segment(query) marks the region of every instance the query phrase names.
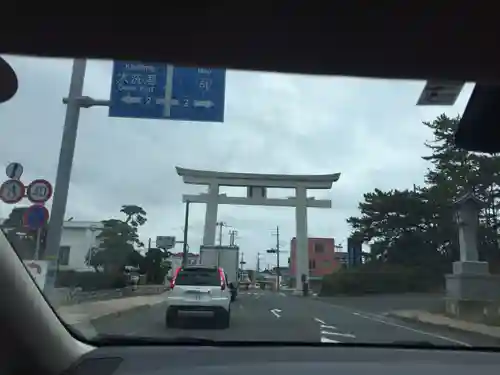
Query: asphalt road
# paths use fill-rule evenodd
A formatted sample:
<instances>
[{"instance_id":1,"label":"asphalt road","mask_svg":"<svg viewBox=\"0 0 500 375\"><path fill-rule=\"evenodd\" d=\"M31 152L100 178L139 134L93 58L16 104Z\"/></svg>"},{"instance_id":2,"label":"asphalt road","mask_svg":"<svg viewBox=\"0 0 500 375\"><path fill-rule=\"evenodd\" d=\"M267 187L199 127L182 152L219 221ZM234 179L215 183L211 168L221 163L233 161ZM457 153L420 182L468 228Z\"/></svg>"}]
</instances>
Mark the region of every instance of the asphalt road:
<instances>
[{"instance_id":1,"label":"asphalt road","mask_svg":"<svg viewBox=\"0 0 500 375\"><path fill-rule=\"evenodd\" d=\"M198 337L219 340L268 341L374 343L391 343L400 341L411 342L427 342L437 345L500 346L500 340L484 336L450 329L405 322L382 315L387 305L382 298L366 297L332 299L326 300L294 296L290 294L258 290L253 291L242 291L232 306L231 325L229 329L216 329L210 319L197 319L184 322L181 328L166 328L165 323L166 306L162 304L138 311L127 312L118 317L110 317L99 319L93 323L98 332L111 334L149 336L169 338L181 337ZM391 299L398 300L395 295ZM406 306L408 301L401 303Z\"/></svg>"}]
</instances>

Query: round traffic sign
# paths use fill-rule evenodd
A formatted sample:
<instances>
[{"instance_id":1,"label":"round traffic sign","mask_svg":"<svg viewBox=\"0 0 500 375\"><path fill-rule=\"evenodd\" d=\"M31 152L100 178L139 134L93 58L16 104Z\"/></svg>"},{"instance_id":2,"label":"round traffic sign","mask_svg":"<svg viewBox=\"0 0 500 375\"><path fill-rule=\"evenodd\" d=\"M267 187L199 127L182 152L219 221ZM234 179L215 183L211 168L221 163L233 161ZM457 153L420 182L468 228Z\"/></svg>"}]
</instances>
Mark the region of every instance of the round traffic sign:
<instances>
[{"instance_id":1,"label":"round traffic sign","mask_svg":"<svg viewBox=\"0 0 500 375\"><path fill-rule=\"evenodd\" d=\"M24 185L21 181L14 179L9 179L4 182L0 187L0 199L5 203L9 204L13 204L19 202L25 195L26 190Z\"/></svg>"},{"instance_id":2,"label":"round traffic sign","mask_svg":"<svg viewBox=\"0 0 500 375\"><path fill-rule=\"evenodd\" d=\"M47 222L49 217L49 213L46 207L42 205L35 204L29 207L26 211L23 216L23 222L24 226L28 227L35 230L43 227Z\"/></svg>"},{"instance_id":3,"label":"round traffic sign","mask_svg":"<svg viewBox=\"0 0 500 375\"><path fill-rule=\"evenodd\" d=\"M41 179L36 179L31 182L27 188L26 194L29 200L34 203L43 203L47 201L51 198L53 190L51 184L47 180Z\"/></svg>"},{"instance_id":4,"label":"round traffic sign","mask_svg":"<svg viewBox=\"0 0 500 375\"><path fill-rule=\"evenodd\" d=\"M6 174L9 179L19 179L23 173L23 166L19 163L15 162L11 162L6 168Z\"/></svg>"}]
</instances>

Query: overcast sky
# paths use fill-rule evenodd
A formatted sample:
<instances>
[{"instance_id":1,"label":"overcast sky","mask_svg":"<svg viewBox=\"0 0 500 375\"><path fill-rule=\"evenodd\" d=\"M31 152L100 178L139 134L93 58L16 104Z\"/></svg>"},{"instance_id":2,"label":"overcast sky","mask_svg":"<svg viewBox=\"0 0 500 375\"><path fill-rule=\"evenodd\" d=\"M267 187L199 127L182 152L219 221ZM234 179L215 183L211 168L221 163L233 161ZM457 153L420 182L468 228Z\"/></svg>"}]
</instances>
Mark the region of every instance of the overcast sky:
<instances>
[{"instance_id":1,"label":"overcast sky","mask_svg":"<svg viewBox=\"0 0 500 375\"><path fill-rule=\"evenodd\" d=\"M454 107L416 107L416 102L425 82L374 80L334 77L320 77L235 71L227 71L225 123L202 123L108 118L105 108L82 109L66 216L79 220L100 220L120 216L118 212L122 204L138 204L148 212L148 222L141 230L141 237L146 241L159 235L174 235L181 239L184 220L182 194L201 191L202 187L184 185L173 167L238 172L300 174L320 174L340 172L342 176L330 191L313 191L308 195L333 200L333 209L308 209L308 231L310 237L334 237L337 243L345 244L350 231L345 219L358 213L357 206L363 194L374 189L409 188L422 182L427 164L419 158L427 152L423 143L432 137L421 121L429 121L444 112L453 117L462 112L473 88L468 84ZM5 166L12 161L22 162L26 171L21 179L26 183L36 178L55 180L65 109L61 101L68 91L72 61L6 56L18 75L20 88L15 98L0 107L0 123L3 134L0 160ZM272 235L277 225L281 229L281 244L286 252L295 233L295 214L293 208L219 206L219 219L238 230L237 240L250 267L255 264L257 254L273 246L276 240ZM112 61L91 61L87 67L84 94L99 99L109 99ZM198 248L202 238L205 206L192 205L188 240L192 249ZM0 215L6 218L12 207L2 204ZM290 196L291 191L271 192L271 197ZM261 264L275 264L274 256L266 255ZM235 195L241 195L241 191L222 189ZM224 242L228 242L227 228L224 233ZM285 263L288 255L284 254L281 261Z\"/></svg>"}]
</instances>

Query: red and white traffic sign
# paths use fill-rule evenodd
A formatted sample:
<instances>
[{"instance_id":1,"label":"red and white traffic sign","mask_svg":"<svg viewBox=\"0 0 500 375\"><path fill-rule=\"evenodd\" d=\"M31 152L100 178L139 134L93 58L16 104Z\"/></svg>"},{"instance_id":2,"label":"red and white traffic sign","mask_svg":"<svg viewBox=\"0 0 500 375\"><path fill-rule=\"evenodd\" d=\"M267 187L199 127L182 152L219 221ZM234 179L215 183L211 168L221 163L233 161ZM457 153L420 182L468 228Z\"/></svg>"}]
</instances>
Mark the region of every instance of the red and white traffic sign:
<instances>
[{"instance_id":1,"label":"red and white traffic sign","mask_svg":"<svg viewBox=\"0 0 500 375\"><path fill-rule=\"evenodd\" d=\"M47 201L52 197L53 189L51 184L47 180L41 179L36 179L31 182L27 188L26 194L29 200L33 203L43 203Z\"/></svg>"},{"instance_id":2,"label":"red and white traffic sign","mask_svg":"<svg viewBox=\"0 0 500 375\"><path fill-rule=\"evenodd\" d=\"M0 187L0 199L5 203L9 204L13 204L17 203L22 200L25 195L26 191L24 184L20 181L16 179L9 179L2 183Z\"/></svg>"}]
</instances>

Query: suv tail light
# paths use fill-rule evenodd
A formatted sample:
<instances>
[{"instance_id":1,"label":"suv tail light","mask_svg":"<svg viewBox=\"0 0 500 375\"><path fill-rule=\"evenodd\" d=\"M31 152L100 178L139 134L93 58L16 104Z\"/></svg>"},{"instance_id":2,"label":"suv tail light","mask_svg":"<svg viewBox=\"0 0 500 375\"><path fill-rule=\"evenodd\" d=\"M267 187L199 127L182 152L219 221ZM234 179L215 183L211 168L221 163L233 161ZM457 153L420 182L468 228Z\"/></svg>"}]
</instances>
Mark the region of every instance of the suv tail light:
<instances>
[{"instance_id":1,"label":"suv tail light","mask_svg":"<svg viewBox=\"0 0 500 375\"><path fill-rule=\"evenodd\" d=\"M223 270L220 268L218 269L219 275L221 286L221 290L225 290L226 286L226 282Z\"/></svg>"},{"instance_id":2,"label":"suv tail light","mask_svg":"<svg viewBox=\"0 0 500 375\"><path fill-rule=\"evenodd\" d=\"M179 272L181 268L182 267L178 267L175 272L171 280L170 287L172 289L174 288L176 279Z\"/></svg>"}]
</instances>

